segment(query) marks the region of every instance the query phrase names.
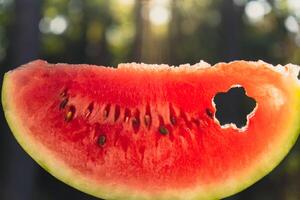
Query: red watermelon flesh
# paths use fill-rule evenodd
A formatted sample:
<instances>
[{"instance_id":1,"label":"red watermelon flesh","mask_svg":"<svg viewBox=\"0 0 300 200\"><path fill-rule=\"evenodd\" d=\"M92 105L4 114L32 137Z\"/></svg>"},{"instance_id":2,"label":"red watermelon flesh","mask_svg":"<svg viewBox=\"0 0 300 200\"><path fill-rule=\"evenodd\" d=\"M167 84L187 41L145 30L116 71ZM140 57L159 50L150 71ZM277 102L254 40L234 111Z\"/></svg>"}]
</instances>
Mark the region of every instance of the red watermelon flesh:
<instances>
[{"instance_id":1,"label":"red watermelon flesh","mask_svg":"<svg viewBox=\"0 0 300 200\"><path fill-rule=\"evenodd\" d=\"M115 68L82 65L52 64L39 60L27 64L5 74L2 93L2 102L7 120L16 138L21 145L40 165L57 178L80 190L98 197L113 199L212 199L221 198L235 193L251 185L272 170L286 155L298 137L300 106L300 85L297 79L298 67L293 65L273 67L261 61L257 62L238 61L229 63L222 63L212 66L204 62L191 66L185 64L175 68L166 65L122 64ZM254 110L247 116L248 120L244 127L238 128L233 124L221 125L216 116L216 105L214 99L217 94L222 94L236 87L243 87L248 97L256 102Z\"/></svg>"}]
</instances>

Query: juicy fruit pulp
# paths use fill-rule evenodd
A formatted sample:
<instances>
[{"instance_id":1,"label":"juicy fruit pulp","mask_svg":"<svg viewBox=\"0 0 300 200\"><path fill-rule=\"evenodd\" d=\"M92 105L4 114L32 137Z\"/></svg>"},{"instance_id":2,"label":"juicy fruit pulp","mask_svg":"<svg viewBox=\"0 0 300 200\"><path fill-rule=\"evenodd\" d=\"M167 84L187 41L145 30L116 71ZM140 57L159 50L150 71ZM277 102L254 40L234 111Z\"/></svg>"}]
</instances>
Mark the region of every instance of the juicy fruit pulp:
<instances>
[{"instance_id":1,"label":"juicy fruit pulp","mask_svg":"<svg viewBox=\"0 0 300 200\"><path fill-rule=\"evenodd\" d=\"M15 136L24 149L42 166L52 174L63 181L83 191L99 197L128 199L212 199L221 198L237 192L252 184L273 169L287 153L298 136L300 104L300 87L298 82L296 66L291 66L273 68L266 63L241 61L229 63L221 63L213 67L203 63L192 66L184 66L176 67L130 64L119 65L118 69L92 66L60 64L54 65L41 61L35 61L6 74L3 86L2 100L6 117ZM215 95L229 91L233 87L243 87L247 96L256 100L256 107L247 117L247 124L240 129L233 124L220 125L216 117Z\"/></svg>"}]
</instances>

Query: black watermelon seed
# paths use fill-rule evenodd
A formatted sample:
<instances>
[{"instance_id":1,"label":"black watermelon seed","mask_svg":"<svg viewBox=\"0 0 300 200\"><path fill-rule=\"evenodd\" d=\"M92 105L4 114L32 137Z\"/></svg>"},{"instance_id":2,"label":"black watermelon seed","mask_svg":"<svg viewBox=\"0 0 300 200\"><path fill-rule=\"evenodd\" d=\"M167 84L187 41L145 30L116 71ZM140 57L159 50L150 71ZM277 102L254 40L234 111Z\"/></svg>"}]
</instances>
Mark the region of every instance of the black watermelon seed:
<instances>
[{"instance_id":1,"label":"black watermelon seed","mask_svg":"<svg viewBox=\"0 0 300 200\"><path fill-rule=\"evenodd\" d=\"M131 111L127 108L125 109L124 118L124 122L127 123L128 123L129 120L131 116Z\"/></svg>"},{"instance_id":2,"label":"black watermelon seed","mask_svg":"<svg viewBox=\"0 0 300 200\"><path fill-rule=\"evenodd\" d=\"M115 110L114 116L114 120L117 121L120 115L120 106L118 105L116 105Z\"/></svg>"},{"instance_id":3,"label":"black watermelon seed","mask_svg":"<svg viewBox=\"0 0 300 200\"><path fill-rule=\"evenodd\" d=\"M75 112L76 110L74 106L70 106L67 112L66 113L65 117L65 121L70 122L73 118L75 114Z\"/></svg>"},{"instance_id":4,"label":"black watermelon seed","mask_svg":"<svg viewBox=\"0 0 300 200\"><path fill-rule=\"evenodd\" d=\"M64 109L66 106L68 102L68 98L64 98L66 99L62 99L64 100L61 102L59 107L60 109Z\"/></svg>"},{"instance_id":5,"label":"black watermelon seed","mask_svg":"<svg viewBox=\"0 0 300 200\"><path fill-rule=\"evenodd\" d=\"M134 130L134 131L136 134L139 130L140 125L140 121L139 118L135 117L133 117L132 120L132 126Z\"/></svg>"},{"instance_id":6,"label":"black watermelon seed","mask_svg":"<svg viewBox=\"0 0 300 200\"><path fill-rule=\"evenodd\" d=\"M98 143L101 147L102 146L106 143L106 136L104 135L100 135L98 139Z\"/></svg>"},{"instance_id":7,"label":"black watermelon seed","mask_svg":"<svg viewBox=\"0 0 300 200\"><path fill-rule=\"evenodd\" d=\"M177 120L176 119L176 114L172 104L170 102L169 106L170 116L170 121L172 125L175 125Z\"/></svg>"},{"instance_id":8,"label":"black watermelon seed","mask_svg":"<svg viewBox=\"0 0 300 200\"><path fill-rule=\"evenodd\" d=\"M205 110L207 115L211 118L213 118L213 112L209 109L208 108Z\"/></svg>"},{"instance_id":9,"label":"black watermelon seed","mask_svg":"<svg viewBox=\"0 0 300 200\"><path fill-rule=\"evenodd\" d=\"M67 95L68 89L64 89L60 94L60 97L63 98L67 97Z\"/></svg>"},{"instance_id":10,"label":"black watermelon seed","mask_svg":"<svg viewBox=\"0 0 300 200\"><path fill-rule=\"evenodd\" d=\"M94 106L94 102L92 102L88 105L87 110L85 116L86 117L88 118L91 114L93 112Z\"/></svg>"},{"instance_id":11,"label":"black watermelon seed","mask_svg":"<svg viewBox=\"0 0 300 200\"><path fill-rule=\"evenodd\" d=\"M70 111L68 111L65 117L65 119L67 122L71 121L73 117L73 113Z\"/></svg>"},{"instance_id":12,"label":"black watermelon seed","mask_svg":"<svg viewBox=\"0 0 300 200\"><path fill-rule=\"evenodd\" d=\"M167 135L169 133L168 129L164 126L163 125L159 127L159 132L163 135Z\"/></svg>"},{"instance_id":13,"label":"black watermelon seed","mask_svg":"<svg viewBox=\"0 0 300 200\"><path fill-rule=\"evenodd\" d=\"M104 119L107 119L109 115L111 107L110 103L109 105L108 103L104 109L103 114Z\"/></svg>"},{"instance_id":14,"label":"black watermelon seed","mask_svg":"<svg viewBox=\"0 0 300 200\"><path fill-rule=\"evenodd\" d=\"M170 119L172 125L176 125L176 118L173 116L171 116Z\"/></svg>"},{"instance_id":15,"label":"black watermelon seed","mask_svg":"<svg viewBox=\"0 0 300 200\"><path fill-rule=\"evenodd\" d=\"M137 118L133 117L132 120L132 125L134 126L138 126L139 124L139 120Z\"/></svg>"}]
</instances>

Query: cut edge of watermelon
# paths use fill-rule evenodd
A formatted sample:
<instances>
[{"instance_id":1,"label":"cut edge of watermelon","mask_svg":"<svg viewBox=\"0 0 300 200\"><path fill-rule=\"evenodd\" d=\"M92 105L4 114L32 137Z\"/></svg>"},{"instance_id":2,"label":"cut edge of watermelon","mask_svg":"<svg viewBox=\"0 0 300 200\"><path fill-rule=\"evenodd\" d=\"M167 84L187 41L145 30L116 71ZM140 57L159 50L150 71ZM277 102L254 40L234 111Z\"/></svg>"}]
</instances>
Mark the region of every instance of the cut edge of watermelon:
<instances>
[{"instance_id":1,"label":"cut edge of watermelon","mask_svg":"<svg viewBox=\"0 0 300 200\"><path fill-rule=\"evenodd\" d=\"M181 191L173 190L167 191L158 195L146 193L133 193L130 189L117 187L113 185L107 186L95 186L94 182L84 177L72 170L62 161L56 158L50 151L30 137L30 134L25 134L25 127L15 114L13 102L10 99L9 91L12 86L10 82L9 72L6 73L3 80L2 95L2 103L5 116L12 131L16 139L21 146L38 164L52 175L65 183L74 187L81 191L97 197L114 199L118 198L125 199L205 199L215 199L227 197L240 191L248 187L256 182L275 168L284 158L298 138L300 127L300 122L298 118L300 115L300 84L297 78L298 73L295 70L297 66L288 64L290 65L275 67L278 69L271 68L276 71L297 80L293 87L295 91L294 102L291 102L295 111L291 117L290 127L285 133L290 137L285 137L285 140L279 141L281 146L283 147L281 152L273 151L268 154L265 154L256 167L252 167L252 171L246 170L248 174L241 174L233 180L229 180L219 185L208 186L207 188L196 187L193 189ZM47 155L47 159L46 157L42 155Z\"/></svg>"}]
</instances>

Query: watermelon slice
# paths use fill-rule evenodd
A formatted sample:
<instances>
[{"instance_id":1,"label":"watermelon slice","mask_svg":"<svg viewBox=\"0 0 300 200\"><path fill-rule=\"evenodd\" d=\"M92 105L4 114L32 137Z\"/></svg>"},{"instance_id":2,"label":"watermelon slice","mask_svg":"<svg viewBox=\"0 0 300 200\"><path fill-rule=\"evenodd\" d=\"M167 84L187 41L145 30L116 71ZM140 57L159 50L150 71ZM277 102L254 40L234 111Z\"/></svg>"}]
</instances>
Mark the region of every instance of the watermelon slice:
<instances>
[{"instance_id":1,"label":"watermelon slice","mask_svg":"<svg viewBox=\"0 0 300 200\"><path fill-rule=\"evenodd\" d=\"M193 65L182 65L178 67L170 67L166 65L120 64L117 69L85 65L51 64L38 60L6 73L3 84L2 97L3 108L9 125L17 140L29 155L51 174L66 183L82 191L98 197L110 199L218 199L234 194L249 186L267 174L283 159L297 139L300 126L300 85L297 79L298 71L297 66L291 65L274 67L261 61L257 62L238 61L229 63L222 63L212 66L203 62ZM245 120L239 124L233 120L221 119L221 111L230 112L230 107L237 106L231 104L228 109L219 103L237 89L249 104L247 112L243 113Z\"/></svg>"}]
</instances>

